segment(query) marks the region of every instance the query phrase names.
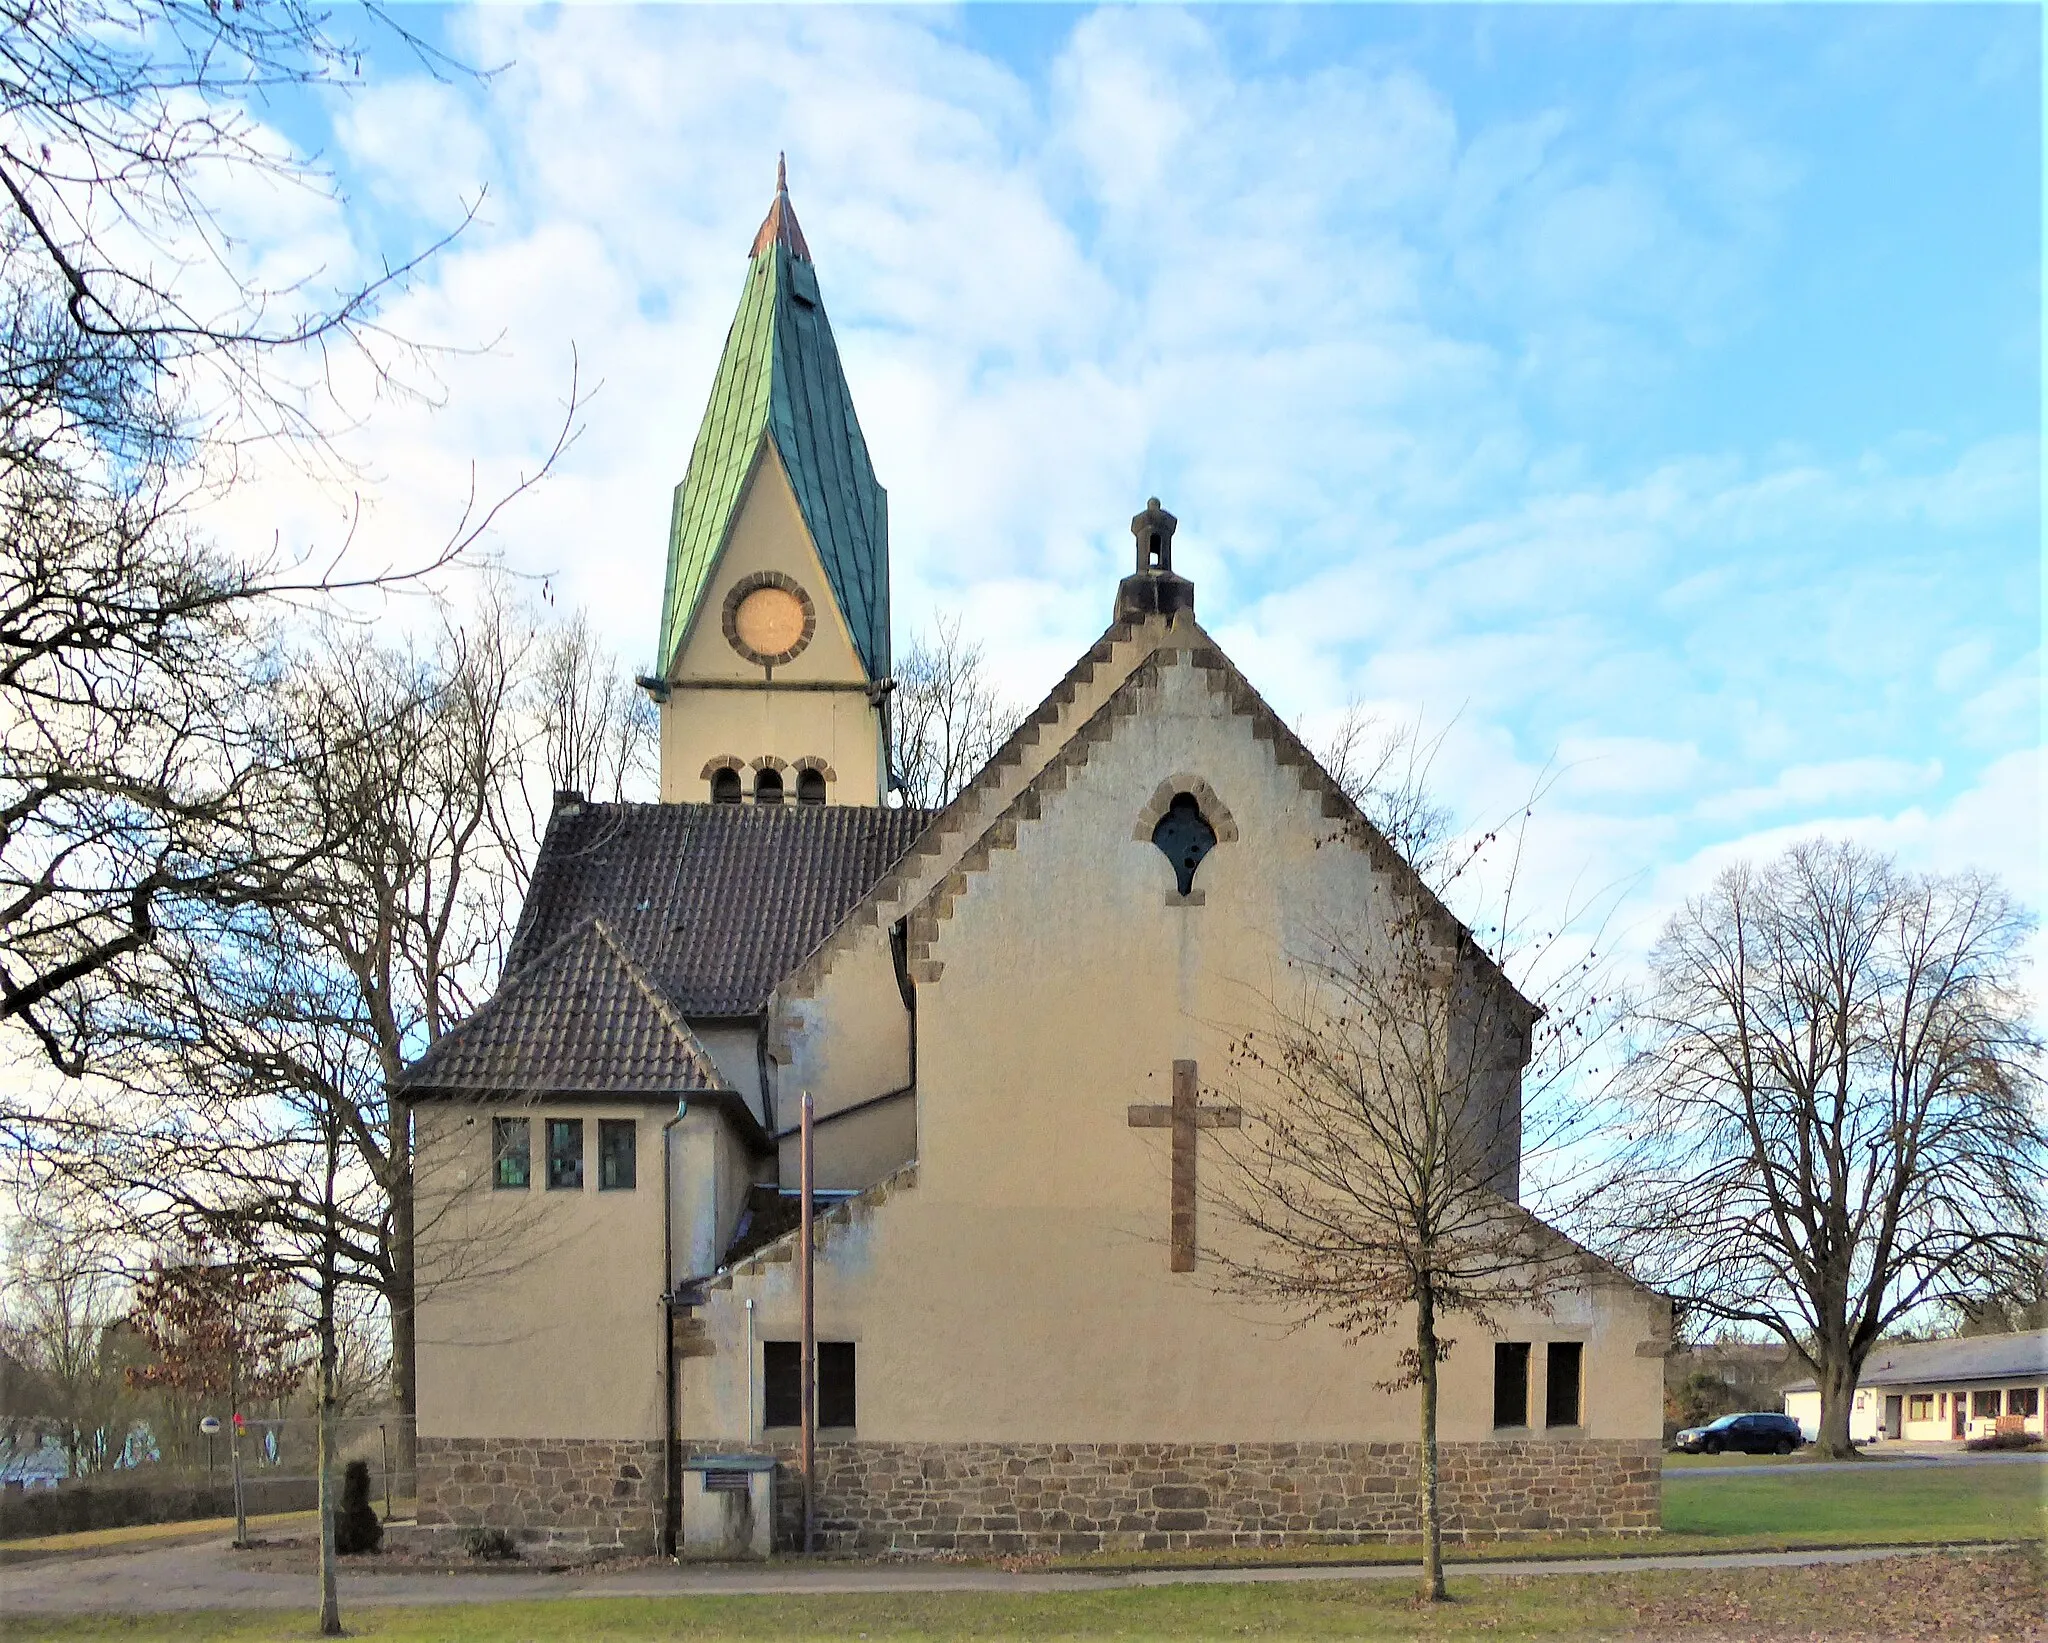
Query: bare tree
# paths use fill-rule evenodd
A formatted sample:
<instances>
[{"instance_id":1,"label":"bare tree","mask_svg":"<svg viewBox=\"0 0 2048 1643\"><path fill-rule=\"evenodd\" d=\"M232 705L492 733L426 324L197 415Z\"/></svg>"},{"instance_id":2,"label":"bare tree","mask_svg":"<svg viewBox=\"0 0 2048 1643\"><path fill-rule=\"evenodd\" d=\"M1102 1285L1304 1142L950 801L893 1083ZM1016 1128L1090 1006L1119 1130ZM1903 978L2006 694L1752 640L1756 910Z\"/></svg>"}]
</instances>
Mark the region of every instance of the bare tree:
<instances>
[{"instance_id":1,"label":"bare tree","mask_svg":"<svg viewBox=\"0 0 2048 1643\"><path fill-rule=\"evenodd\" d=\"M30 1425L55 1430L72 1477L106 1470L120 1463L130 1423L123 1372L112 1334L127 1315L130 1293L114 1241L90 1215L45 1193L32 1200L9 1229L3 1307L0 1311L0 1348L34 1379L40 1407Z\"/></svg>"},{"instance_id":2,"label":"bare tree","mask_svg":"<svg viewBox=\"0 0 2048 1643\"><path fill-rule=\"evenodd\" d=\"M1874 1343L1918 1308L1967 1299L2039 1263L2044 1246L2041 1048L2020 983L2022 945L2033 923L1996 882L1980 874L1919 876L1851 843L1809 840L1762 867L1734 865L1670 921L1652 958L1654 983L1637 1016L1638 1045L1624 1086L1635 1135L1588 1225L1593 1235L1700 1314L1772 1332L1813 1371L1821 1388L1820 1452L1851 1457L1848 1422L1859 1372Z\"/></svg>"},{"instance_id":3,"label":"bare tree","mask_svg":"<svg viewBox=\"0 0 2048 1643\"><path fill-rule=\"evenodd\" d=\"M597 641L581 611L542 639L535 683L544 742L544 759L550 792L572 790L598 802L621 802L648 788L656 773L656 714L652 701L636 688L620 662Z\"/></svg>"},{"instance_id":4,"label":"bare tree","mask_svg":"<svg viewBox=\"0 0 2048 1643\"><path fill-rule=\"evenodd\" d=\"M1523 1059L1535 1039L1534 1079L1554 1085L1567 1079L1591 1048L1597 996L1584 990L1547 1018L1521 996L1494 962L1420 890L1383 926L1328 934L1288 964L1297 991L1266 1002L1265 1018L1235 1040L1231 1064L1244 1124L1227 1154L1220 1208L1250 1239L1211 1251L1228 1289L1359 1336L1377 1335L1406 1319L1414 1334L1385 1390L1419 1387L1425 1599L1444 1598L1437 1440L1439 1366L1454 1346L1445 1326L1460 1316L1486 1328L1502 1308L1548 1305L1559 1292L1587 1284L1592 1266L1581 1252L1518 1206L1515 1185L1524 1139Z\"/></svg>"},{"instance_id":5,"label":"bare tree","mask_svg":"<svg viewBox=\"0 0 2048 1643\"><path fill-rule=\"evenodd\" d=\"M0 1019L27 1027L56 1066L77 1073L87 1056L69 1008L82 982L149 944L168 906L257 895L280 863L236 853L251 835L240 816L272 737L252 719L281 608L349 586L400 580L373 569L352 580L301 551L249 563L222 553L194 531L193 505L233 481L252 441L288 451L330 473L338 465L326 436L356 415L333 391L342 380L405 392L398 365L421 356L377 325L376 306L414 264L325 290L313 278L272 287L259 278L257 255L217 208L252 187L327 191L327 180L260 119L263 99L287 89L355 84L360 53L299 0L244 0L231 7L180 0L19 0L0 30L0 633ZM473 517L415 575L447 561L474 540Z\"/></svg>"},{"instance_id":6,"label":"bare tree","mask_svg":"<svg viewBox=\"0 0 2048 1643\"><path fill-rule=\"evenodd\" d=\"M277 680L278 721L289 738L266 806L325 843L253 902L200 907L115 973L96 1001L96 1077L39 1113L34 1141L45 1166L118 1208L140 1239L252 1236L301 1279L330 1259L343 1289L374 1293L387 1309L393 1389L402 1425L416 1412L414 1331L419 1201L410 1117L388 1094L403 1069L481 1003L503 962L532 848L525 799L554 733L545 662L549 639L495 589L464 622L450 618L425 652L365 646L354 629L333 626ZM332 1193L324 1186L326 1126L332 1119L342 1153ZM436 1281L456 1283L476 1274L456 1258L437 1267ZM460 1200L437 1193L438 1213L459 1214ZM495 1247L477 1252L486 1267L509 1257Z\"/></svg>"},{"instance_id":7,"label":"bare tree","mask_svg":"<svg viewBox=\"0 0 2048 1643\"><path fill-rule=\"evenodd\" d=\"M1454 815L1431 790L1431 771L1450 726L1426 736L1420 719L1390 726L1354 698L1316 754L1324 769L1374 826L1433 890L1442 891L1453 864Z\"/></svg>"},{"instance_id":8,"label":"bare tree","mask_svg":"<svg viewBox=\"0 0 2048 1643\"><path fill-rule=\"evenodd\" d=\"M934 809L947 803L999 750L1021 720L1021 712L1007 704L987 677L981 645L962 641L959 619L938 617L931 639L918 638L897 662L894 672L895 688L888 699L891 765L908 805Z\"/></svg>"}]
</instances>

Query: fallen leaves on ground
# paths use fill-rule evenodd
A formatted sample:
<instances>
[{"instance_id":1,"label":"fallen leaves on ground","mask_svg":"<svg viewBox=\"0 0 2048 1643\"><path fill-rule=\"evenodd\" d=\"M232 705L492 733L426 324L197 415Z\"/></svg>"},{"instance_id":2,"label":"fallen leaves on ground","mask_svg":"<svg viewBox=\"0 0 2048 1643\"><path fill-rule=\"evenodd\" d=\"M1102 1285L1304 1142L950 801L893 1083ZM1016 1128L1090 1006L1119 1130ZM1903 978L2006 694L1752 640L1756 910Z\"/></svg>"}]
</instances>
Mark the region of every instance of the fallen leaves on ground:
<instances>
[{"instance_id":1,"label":"fallen leaves on ground","mask_svg":"<svg viewBox=\"0 0 2048 1643\"><path fill-rule=\"evenodd\" d=\"M1713 1578L1652 1585L1633 1575L1617 1577L1610 1597L1635 1620L1634 1634L1646 1638L1682 1637L1692 1643L1739 1639L1749 1643L1826 1639L1833 1643L1967 1637L1977 1643L2037 1643L2048 1638L2048 1551L2032 1547L1974 1552L1948 1551L1856 1563L1716 1572Z\"/></svg>"}]
</instances>

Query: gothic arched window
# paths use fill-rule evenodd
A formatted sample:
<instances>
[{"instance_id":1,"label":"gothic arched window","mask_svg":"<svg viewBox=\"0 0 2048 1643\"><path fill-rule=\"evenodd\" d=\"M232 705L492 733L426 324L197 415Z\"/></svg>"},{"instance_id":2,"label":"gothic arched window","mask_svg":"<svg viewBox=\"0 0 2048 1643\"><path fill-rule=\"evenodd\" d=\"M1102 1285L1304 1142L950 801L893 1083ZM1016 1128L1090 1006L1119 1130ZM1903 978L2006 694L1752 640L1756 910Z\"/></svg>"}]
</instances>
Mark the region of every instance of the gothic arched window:
<instances>
[{"instance_id":1,"label":"gothic arched window","mask_svg":"<svg viewBox=\"0 0 2048 1643\"><path fill-rule=\"evenodd\" d=\"M781 773L772 767L765 767L756 773L754 792L755 805L781 805L784 801L784 785Z\"/></svg>"},{"instance_id":2,"label":"gothic arched window","mask_svg":"<svg viewBox=\"0 0 2048 1643\"><path fill-rule=\"evenodd\" d=\"M801 805L823 806L826 801L826 779L822 772L813 768L806 768L799 772L797 783L797 802Z\"/></svg>"},{"instance_id":3,"label":"gothic arched window","mask_svg":"<svg viewBox=\"0 0 2048 1643\"><path fill-rule=\"evenodd\" d=\"M726 765L714 771L711 776L710 791L712 803L738 805L743 801L743 785L739 770Z\"/></svg>"},{"instance_id":4,"label":"gothic arched window","mask_svg":"<svg viewBox=\"0 0 2048 1643\"><path fill-rule=\"evenodd\" d=\"M1178 893L1184 897L1190 893L1197 867L1217 842L1217 833L1202 813L1198 799L1191 793L1183 791L1175 794L1167 810L1154 827L1151 840L1169 859L1176 873Z\"/></svg>"}]
</instances>

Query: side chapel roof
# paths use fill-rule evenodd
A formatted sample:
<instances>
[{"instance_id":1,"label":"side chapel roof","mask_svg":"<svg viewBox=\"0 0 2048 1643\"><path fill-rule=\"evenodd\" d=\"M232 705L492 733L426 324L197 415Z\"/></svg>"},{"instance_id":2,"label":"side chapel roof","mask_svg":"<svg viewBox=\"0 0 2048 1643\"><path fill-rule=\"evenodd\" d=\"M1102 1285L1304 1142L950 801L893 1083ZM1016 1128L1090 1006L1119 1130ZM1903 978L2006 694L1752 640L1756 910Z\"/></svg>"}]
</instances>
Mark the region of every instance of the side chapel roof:
<instances>
[{"instance_id":1,"label":"side chapel roof","mask_svg":"<svg viewBox=\"0 0 2048 1643\"><path fill-rule=\"evenodd\" d=\"M654 985L601 918L585 917L523 967L507 973L489 1002L435 1044L401 1079L408 1088L495 1094L587 1092L658 1094L710 1091L724 1087L717 1068L683 1018Z\"/></svg>"},{"instance_id":2,"label":"side chapel roof","mask_svg":"<svg viewBox=\"0 0 2048 1643\"><path fill-rule=\"evenodd\" d=\"M825 311L810 253L788 198L785 175L779 165L776 197L753 243L749 272L684 478L675 490L657 670L666 678L690 628L756 463L773 443L870 681L889 676L890 654L886 494L875 475Z\"/></svg>"}]
</instances>

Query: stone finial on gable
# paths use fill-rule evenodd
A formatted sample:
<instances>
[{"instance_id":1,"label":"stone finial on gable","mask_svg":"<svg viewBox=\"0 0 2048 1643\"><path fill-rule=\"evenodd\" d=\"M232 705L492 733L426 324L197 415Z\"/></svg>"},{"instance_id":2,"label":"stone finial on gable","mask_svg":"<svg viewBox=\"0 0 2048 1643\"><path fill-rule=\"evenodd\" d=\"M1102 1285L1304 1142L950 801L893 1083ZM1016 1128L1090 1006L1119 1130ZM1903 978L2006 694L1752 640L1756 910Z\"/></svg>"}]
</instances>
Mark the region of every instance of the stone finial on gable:
<instances>
[{"instance_id":1,"label":"stone finial on gable","mask_svg":"<svg viewBox=\"0 0 2048 1643\"><path fill-rule=\"evenodd\" d=\"M1116 622L1140 622L1153 615L1169 617L1181 612L1193 613L1194 604L1193 583L1172 571L1172 540L1178 521L1153 496L1144 511L1134 517L1131 526L1136 543L1136 570L1120 582L1115 609Z\"/></svg>"}]
</instances>

